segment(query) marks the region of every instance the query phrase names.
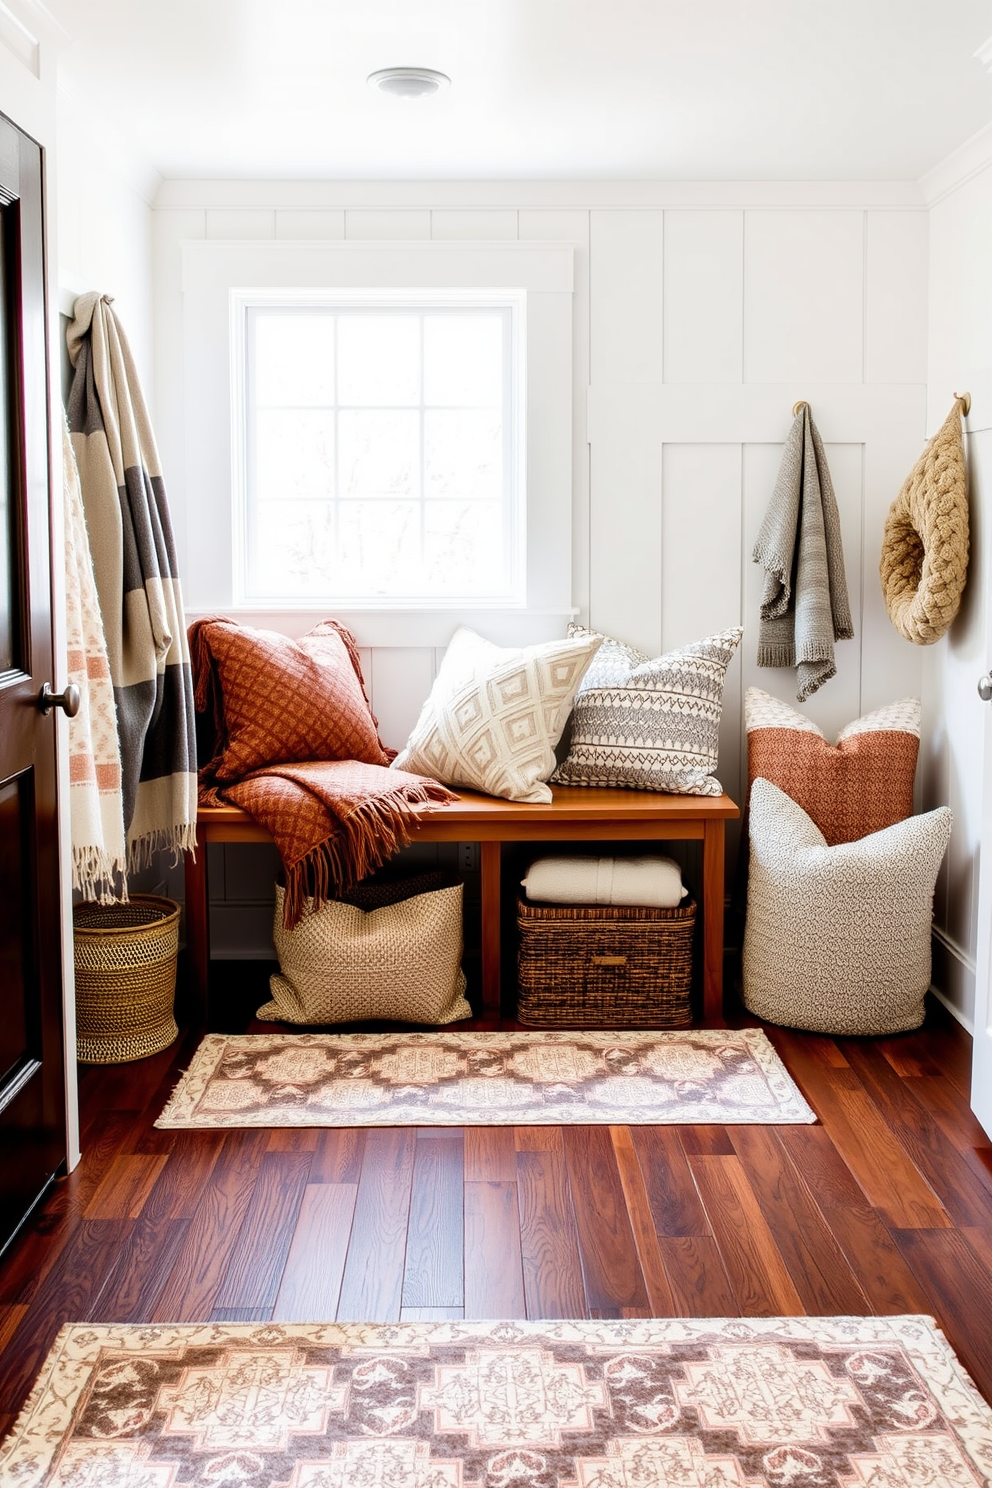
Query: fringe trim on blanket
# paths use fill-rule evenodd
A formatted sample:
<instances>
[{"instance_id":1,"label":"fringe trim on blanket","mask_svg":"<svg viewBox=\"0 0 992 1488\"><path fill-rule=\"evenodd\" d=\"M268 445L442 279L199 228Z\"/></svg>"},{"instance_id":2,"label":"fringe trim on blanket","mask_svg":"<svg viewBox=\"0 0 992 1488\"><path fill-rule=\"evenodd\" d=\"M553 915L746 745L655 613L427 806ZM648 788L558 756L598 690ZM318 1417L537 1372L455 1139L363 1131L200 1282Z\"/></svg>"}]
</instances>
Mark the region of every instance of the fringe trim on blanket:
<instances>
[{"instance_id":1,"label":"fringe trim on blanket","mask_svg":"<svg viewBox=\"0 0 992 1488\"><path fill-rule=\"evenodd\" d=\"M196 823L192 822L180 827L161 828L143 835L128 844L128 872L132 873L151 866L156 854L167 852L172 854L171 866L175 867L185 852L193 850L196 846Z\"/></svg>"},{"instance_id":2,"label":"fringe trim on blanket","mask_svg":"<svg viewBox=\"0 0 992 1488\"><path fill-rule=\"evenodd\" d=\"M398 814L406 807L443 803L452 799L451 792L439 784L426 782L421 786L403 785L388 793L361 803L343 818L340 832L327 838L291 866L284 864L285 886L283 924L288 929L294 928L307 910L310 899L314 910L334 896L345 892L374 871L412 840L406 821Z\"/></svg>"}]
</instances>

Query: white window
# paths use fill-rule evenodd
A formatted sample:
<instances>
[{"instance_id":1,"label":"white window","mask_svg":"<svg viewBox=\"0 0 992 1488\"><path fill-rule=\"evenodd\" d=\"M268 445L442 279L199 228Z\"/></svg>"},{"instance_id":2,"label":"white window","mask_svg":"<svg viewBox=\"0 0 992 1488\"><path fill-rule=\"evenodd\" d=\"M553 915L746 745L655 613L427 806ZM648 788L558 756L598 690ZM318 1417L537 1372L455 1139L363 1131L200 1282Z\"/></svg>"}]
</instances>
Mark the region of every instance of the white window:
<instances>
[{"instance_id":1,"label":"white window","mask_svg":"<svg viewBox=\"0 0 992 1488\"><path fill-rule=\"evenodd\" d=\"M519 241L286 241L272 240L184 242L182 368L185 459L170 466L170 490L189 614L229 612L246 623L301 634L317 615L335 615L368 646L445 646L458 623L471 625L503 645L559 636L571 607L572 436L572 247L566 244Z\"/></svg>"},{"instance_id":2,"label":"white window","mask_svg":"<svg viewBox=\"0 0 992 1488\"><path fill-rule=\"evenodd\" d=\"M334 599L347 604L403 606L523 603L524 595L525 470L524 381L520 350L524 343L524 296L364 294L357 298L309 293L297 296L237 296L236 312L243 320L237 404L241 412L235 599L247 604Z\"/></svg>"}]
</instances>

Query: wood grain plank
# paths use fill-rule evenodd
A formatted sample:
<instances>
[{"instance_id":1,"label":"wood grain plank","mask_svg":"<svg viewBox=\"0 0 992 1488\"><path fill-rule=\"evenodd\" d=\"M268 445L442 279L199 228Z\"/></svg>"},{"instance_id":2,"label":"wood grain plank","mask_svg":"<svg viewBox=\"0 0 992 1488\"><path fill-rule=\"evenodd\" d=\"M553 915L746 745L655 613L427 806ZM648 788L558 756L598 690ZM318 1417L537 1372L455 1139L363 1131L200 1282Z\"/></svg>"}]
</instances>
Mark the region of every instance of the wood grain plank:
<instances>
[{"instance_id":1,"label":"wood grain plank","mask_svg":"<svg viewBox=\"0 0 992 1488\"><path fill-rule=\"evenodd\" d=\"M324 1129L318 1132L316 1145L310 1167L310 1182L325 1184L357 1184L360 1178L363 1158L366 1131L356 1128Z\"/></svg>"},{"instance_id":2,"label":"wood grain plank","mask_svg":"<svg viewBox=\"0 0 992 1488\"><path fill-rule=\"evenodd\" d=\"M462 1132L452 1135L438 1133L418 1135L414 1165L412 1198L410 1206L401 1307L464 1307L464 1146Z\"/></svg>"},{"instance_id":3,"label":"wood grain plank","mask_svg":"<svg viewBox=\"0 0 992 1488\"><path fill-rule=\"evenodd\" d=\"M653 1220L651 1207L642 1172L629 1127L613 1127L610 1132L616 1162L640 1267L649 1301L649 1315L670 1316L674 1314L674 1299L666 1273ZM625 1307L622 1316L635 1315Z\"/></svg>"},{"instance_id":4,"label":"wood grain plank","mask_svg":"<svg viewBox=\"0 0 992 1488\"><path fill-rule=\"evenodd\" d=\"M272 1311L273 1320L291 1322L335 1319L358 1191L357 1184L308 1184L304 1194L279 1288Z\"/></svg>"},{"instance_id":5,"label":"wood grain plank","mask_svg":"<svg viewBox=\"0 0 992 1488\"><path fill-rule=\"evenodd\" d=\"M168 1160L165 1156L152 1156L125 1153L115 1156L82 1212L90 1219L137 1219L161 1172Z\"/></svg>"},{"instance_id":6,"label":"wood grain plank","mask_svg":"<svg viewBox=\"0 0 992 1488\"><path fill-rule=\"evenodd\" d=\"M731 1317L740 1314L740 1309L716 1241L711 1235L697 1236L663 1236L659 1238L659 1248L673 1299L674 1316L691 1317Z\"/></svg>"},{"instance_id":7,"label":"wood grain plank","mask_svg":"<svg viewBox=\"0 0 992 1488\"><path fill-rule=\"evenodd\" d=\"M150 1218L144 1214L127 1232L101 1291L86 1320L93 1322L138 1323L146 1321L166 1286L185 1240L190 1221L186 1219Z\"/></svg>"},{"instance_id":8,"label":"wood grain plank","mask_svg":"<svg viewBox=\"0 0 992 1488\"><path fill-rule=\"evenodd\" d=\"M464 1317L474 1319L499 1318L526 1318L527 1312L524 1285L516 1183L489 1181L470 1181L464 1187L465 1225Z\"/></svg>"},{"instance_id":9,"label":"wood grain plank","mask_svg":"<svg viewBox=\"0 0 992 1488\"><path fill-rule=\"evenodd\" d=\"M849 1061L876 1106L919 1172L924 1177L955 1225L979 1225L992 1223L992 1201L978 1188L959 1152L948 1139L932 1113L914 1095L911 1082L897 1075L885 1059L870 1045L862 1044L850 1048Z\"/></svg>"},{"instance_id":10,"label":"wood grain plank","mask_svg":"<svg viewBox=\"0 0 992 1488\"><path fill-rule=\"evenodd\" d=\"M933 1190L919 1172L853 1069L825 1068L808 1055L807 1046L796 1034L787 1034L784 1040L789 1051L789 1069L800 1081L806 1095L822 1120L828 1124L833 1142L871 1203L886 1223L896 1228L951 1227L952 1222Z\"/></svg>"},{"instance_id":11,"label":"wood grain plank","mask_svg":"<svg viewBox=\"0 0 992 1488\"><path fill-rule=\"evenodd\" d=\"M528 1318L577 1318L587 1315L581 1265L563 1154L555 1152L524 1151L517 1154L517 1189L520 1214L520 1242Z\"/></svg>"},{"instance_id":12,"label":"wood grain plank","mask_svg":"<svg viewBox=\"0 0 992 1488\"><path fill-rule=\"evenodd\" d=\"M987 1399L992 1397L992 1295L988 1274L976 1252L961 1232L943 1229L927 1230L914 1229L896 1231L895 1238L899 1248L931 1300L931 1309L978 1389Z\"/></svg>"},{"instance_id":13,"label":"wood grain plank","mask_svg":"<svg viewBox=\"0 0 992 1488\"><path fill-rule=\"evenodd\" d=\"M749 1182L807 1315L863 1314L869 1311L866 1297L807 1187L771 1127L741 1127L733 1131L734 1146Z\"/></svg>"},{"instance_id":14,"label":"wood grain plank","mask_svg":"<svg viewBox=\"0 0 992 1488\"><path fill-rule=\"evenodd\" d=\"M272 1309L275 1301L309 1175L310 1154L305 1152L266 1152L263 1156L236 1242L229 1257L214 1303L214 1308Z\"/></svg>"},{"instance_id":15,"label":"wood grain plank","mask_svg":"<svg viewBox=\"0 0 992 1488\"><path fill-rule=\"evenodd\" d=\"M209 1321L214 1322L241 1323L263 1323L271 1320L271 1309L264 1307L247 1308L229 1307L215 1307L211 1313Z\"/></svg>"},{"instance_id":16,"label":"wood grain plank","mask_svg":"<svg viewBox=\"0 0 992 1488\"><path fill-rule=\"evenodd\" d=\"M512 1128L516 1152L563 1152L562 1129L557 1126L524 1126Z\"/></svg>"},{"instance_id":17,"label":"wood grain plank","mask_svg":"<svg viewBox=\"0 0 992 1488\"><path fill-rule=\"evenodd\" d=\"M734 1151L728 1129L722 1125L681 1126L671 1129L677 1133L686 1156L734 1156Z\"/></svg>"},{"instance_id":18,"label":"wood grain plank","mask_svg":"<svg viewBox=\"0 0 992 1488\"><path fill-rule=\"evenodd\" d=\"M416 1142L414 1131L404 1128L371 1130L367 1132L350 1244L347 1255L338 1310L339 1321L395 1322L399 1317Z\"/></svg>"},{"instance_id":19,"label":"wood grain plank","mask_svg":"<svg viewBox=\"0 0 992 1488\"><path fill-rule=\"evenodd\" d=\"M171 1139L162 1147L165 1163L143 1208L143 1216L153 1219L192 1219L224 1147L225 1132L221 1131L164 1131L158 1135Z\"/></svg>"},{"instance_id":20,"label":"wood grain plank","mask_svg":"<svg viewBox=\"0 0 992 1488\"><path fill-rule=\"evenodd\" d=\"M218 1289L250 1202L259 1165L264 1154L265 1132L237 1132L226 1133L222 1151L188 1229L185 1241L167 1285L153 1309L149 1321L193 1322L209 1320L216 1301Z\"/></svg>"},{"instance_id":21,"label":"wood grain plank","mask_svg":"<svg viewBox=\"0 0 992 1488\"><path fill-rule=\"evenodd\" d=\"M649 1302L628 1214L610 1132L606 1127L569 1126L563 1129L566 1168L570 1184L586 1297L592 1316L619 1317L623 1307L645 1307Z\"/></svg>"},{"instance_id":22,"label":"wood grain plank","mask_svg":"<svg viewBox=\"0 0 992 1488\"><path fill-rule=\"evenodd\" d=\"M267 1150L272 1151L313 1153L316 1149L321 1132L316 1128L276 1128L269 1131L267 1141Z\"/></svg>"},{"instance_id":23,"label":"wood grain plank","mask_svg":"<svg viewBox=\"0 0 992 1488\"><path fill-rule=\"evenodd\" d=\"M632 1141L642 1172L655 1228L659 1235L703 1235L712 1233L689 1166L679 1129L672 1127L636 1127L631 1129Z\"/></svg>"},{"instance_id":24,"label":"wood grain plank","mask_svg":"<svg viewBox=\"0 0 992 1488\"><path fill-rule=\"evenodd\" d=\"M690 1158L692 1169L741 1312L749 1316L802 1315L803 1305L738 1157L703 1157Z\"/></svg>"},{"instance_id":25,"label":"wood grain plank","mask_svg":"<svg viewBox=\"0 0 992 1488\"><path fill-rule=\"evenodd\" d=\"M457 1307L438 1307L434 1308L402 1307L400 1313L400 1322L449 1321L460 1321L464 1315L464 1309Z\"/></svg>"},{"instance_id":26,"label":"wood grain plank","mask_svg":"<svg viewBox=\"0 0 992 1488\"><path fill-rule=\"evenodd\" d=\"M516 1179L516 1147L512 1128L469 1127L464 1132L465 1182L490 1182L514 1183Z\"/></svg>"},{"instance_id":27,"label":"wood grain plank","mask_svg":"<svg viewBox=\"0 0 992 1488\"><path fill-rule=\"evenodd\" d=\"M829 1131L824 1128L800 1127L784 1129L777 1136L794 1161L870 1305L870 1311L882 1315L928 1311L925 1293L903 1258L890 1233L869 1202L833 1144Z\"/></svg>"},{"instance_id":28,"label":"wood grain plank","mask_svg":"<svg viewBox=\"0 0 992 1488\"><path fill-rule=\"evenodd\" d=\"M67 1320L85 1320L94 1308L126 1233L127 1221L79 1219L72 1235L32 1300L28 1313L4 1350L0 1375L0 1414L17 1414L62 1324Z\"/></svg>"}]
</instances>

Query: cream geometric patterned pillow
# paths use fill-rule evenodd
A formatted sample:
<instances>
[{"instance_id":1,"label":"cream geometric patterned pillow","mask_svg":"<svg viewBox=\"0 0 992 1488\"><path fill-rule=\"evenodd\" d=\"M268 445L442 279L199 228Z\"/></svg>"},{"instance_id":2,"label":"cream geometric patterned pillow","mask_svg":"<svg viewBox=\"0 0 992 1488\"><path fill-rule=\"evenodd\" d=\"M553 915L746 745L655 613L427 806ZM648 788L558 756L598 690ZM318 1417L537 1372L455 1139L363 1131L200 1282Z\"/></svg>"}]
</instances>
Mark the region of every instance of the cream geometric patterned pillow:
<instances>
[{"instance_id":1,"label":"cream geometric patterned pillow","mask_svg":"<svg viewBox=\"0 0 992 1488\"><path fill-rule=\"evenodd\" d=\"M605 787L615 786L690 795L721 795L722 787L711 773L717 767L723 694L726 673L741 638L742 627L734 627L653 659L615 639L606 636L576 696L568 756L553 775L553 783ZM571 623L568 635L589 637L598 634Z\"/></svg>"},{"instance_id":2,"label":"cream geometric patterned pillow","mask_svg":"<svg viewBox=\"0 0 992 1488\"><path fill-rule=\"evenodd\" d=\"M603 637L590 634L524 647L500 648L466 627L460 627L449 644L430 694L406 745L393 762L393 768L429 775L449 785L461 785L514 801L547 804L553 799L547 781L555 766L554 750L569 715L576 690Z\"/></svg>"},{"instance_id":3,"label":"cream geometric patterned pillow","mask_svg":"<svg viewBox=\"0 0 992 1488\"><path fill-rule=\"evenodd\" d=\"M932 903L936 878L950 835L953 814L946 806L905 820L854 841L830 846L809 816L778 787L759 777L752 784L750 800L750 871L743 955L743 1000L750 1011L764 1020L810 1031L844 1035L881 1035L917 1028L924 1019L924 996L930 984Z\"/></svg>"}]
</instances>

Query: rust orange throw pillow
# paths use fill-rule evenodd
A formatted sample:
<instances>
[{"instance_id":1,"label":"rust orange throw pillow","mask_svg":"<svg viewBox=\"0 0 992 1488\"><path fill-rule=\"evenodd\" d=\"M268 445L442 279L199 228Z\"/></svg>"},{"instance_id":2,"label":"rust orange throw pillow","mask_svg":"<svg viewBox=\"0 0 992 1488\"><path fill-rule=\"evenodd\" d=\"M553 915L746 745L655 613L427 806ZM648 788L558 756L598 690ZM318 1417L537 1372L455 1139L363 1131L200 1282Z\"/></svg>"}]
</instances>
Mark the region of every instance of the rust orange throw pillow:
<instances>
[{"instance_id":1,"label":"rust orange throw pillow","mask_svg":"<svg viewBox=\"0 0 992 1488\"><path fill-rule=\"evenodd\" d=\"M913 813L913 789L920 734L921 705L918 699L904 699L868 714L845 726L832 746L814 723L785 703L756 688L748 688L745 697L749 785L759 777L771 782L802 807L831 846L856 840L907 818Z\"/></svg>"},{"instance_id":2,"label":"rust orange throw pillow","mask_svg":"<svg viewBox=\"0 0 992 1488\"><path fill-rule=\"evenodd\" d=\"M393 755L383 747L366 695L355 638L347 629L327 619L297 641L271 631L248 628L220 616L195 622L189 629L198 711L213 710L216 743L213 757L200 773L204 782L227 784L268 766L319 760L350 760L386 766Z\"/></svg>"}]
</instances>

